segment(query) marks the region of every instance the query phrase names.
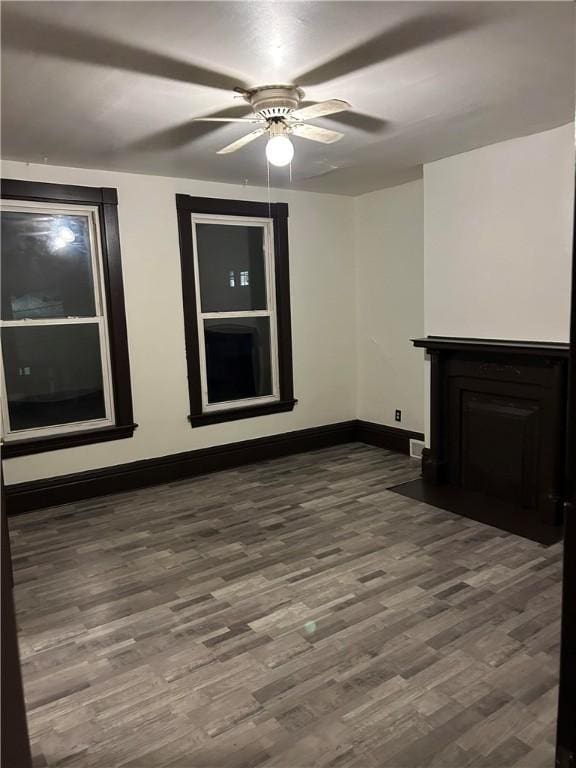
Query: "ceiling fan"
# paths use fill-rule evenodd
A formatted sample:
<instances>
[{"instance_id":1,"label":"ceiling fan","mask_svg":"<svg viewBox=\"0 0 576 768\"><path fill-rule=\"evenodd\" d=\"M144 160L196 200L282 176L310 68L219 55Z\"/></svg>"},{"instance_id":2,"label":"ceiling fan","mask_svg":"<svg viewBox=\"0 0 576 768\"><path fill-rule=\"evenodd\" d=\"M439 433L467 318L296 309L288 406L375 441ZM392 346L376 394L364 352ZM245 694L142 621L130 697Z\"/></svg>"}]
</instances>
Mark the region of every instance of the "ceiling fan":
<instances>
[{"instance_id":1,"label":"ceiling fan","mask_svg":"<svg viewBox=\"0 0 576 768\"><path fill-rule=\"evenodd\" d=\"M216 154L227 154L235 152L265 134L270 135L266 148L266 156L269 162L276 166L284 166L290 163L294 155L294 148L290 139L291 135L325 144L330 144L343 138L344 134L340 132L306 124L306 120L332 115L351 109L351 105L346 101L334 99L298 108L305 94L301 88L295 85L267 85L246 90L240 87L234 88L250 105L254 114L243 117L215 117L195 118L192 122L225 122L255 124L259 127L237 140L219 150Z\"/></svg>"},{"instance_id":2,"label":"ceiling fan","mask_svg":"<svg viewBox=\"0 0 576 768\"><path fill-rule=\"evenodd\" d=\"M301 107L304 94L300 86L315 86L327 83L457 35L482 23L482 13L477 9L462 15L433 10L398 19L375 31L375 36L338 53L332 58L293 76L298 85L277 85L252 88L245 82L239 87L237 77L158 50L152 45L153 40L133 42L112 37L89 26L89 15L81 28L60 24L35 12L21 10L28 3L4 3L2 10L2 45L4 49L13 49L70 61L135 73L218 90L237 91L250 106L251 114L246 114L246 105L219 109L216 115L186 120L142 137L128 146L145 152L172 151L185 146L205 132L203 122L244 122L255 126L255 130L220 150L218 154L229 154L265 134L269 135L268 149L270 162L276 151L286 165L294 154L290 135L326 144L339 140L344 134L306 123L311 119L330 116L333 121L368 133L377 133L387 126L387 121L375 116L353 111L348 103L337 99ZM193 15L195 3L173 3L166 6ZM87 3L87 10L97 4ZM471 9L481 4L469 3Z\"/></svg>"}]
</instances>

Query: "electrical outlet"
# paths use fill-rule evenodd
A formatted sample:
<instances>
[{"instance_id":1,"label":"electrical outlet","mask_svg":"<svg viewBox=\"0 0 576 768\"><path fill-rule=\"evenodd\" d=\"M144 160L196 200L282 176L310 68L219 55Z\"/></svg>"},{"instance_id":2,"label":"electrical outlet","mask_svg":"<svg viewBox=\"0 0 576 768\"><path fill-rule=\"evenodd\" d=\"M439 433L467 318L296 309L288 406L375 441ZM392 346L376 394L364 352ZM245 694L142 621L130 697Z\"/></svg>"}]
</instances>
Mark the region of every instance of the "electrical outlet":
<instances>
[{"instance_id":1,"label":"electrical outlet","mask_svg":"<svg viewBox=\"0 0 576 768\"><path fill-rule=\"evenodd\" d=\"M402 414L401 410L400 409L396 409L395 412L395 419L397 422L401 422Z\"/></svg>"}]
</instances>

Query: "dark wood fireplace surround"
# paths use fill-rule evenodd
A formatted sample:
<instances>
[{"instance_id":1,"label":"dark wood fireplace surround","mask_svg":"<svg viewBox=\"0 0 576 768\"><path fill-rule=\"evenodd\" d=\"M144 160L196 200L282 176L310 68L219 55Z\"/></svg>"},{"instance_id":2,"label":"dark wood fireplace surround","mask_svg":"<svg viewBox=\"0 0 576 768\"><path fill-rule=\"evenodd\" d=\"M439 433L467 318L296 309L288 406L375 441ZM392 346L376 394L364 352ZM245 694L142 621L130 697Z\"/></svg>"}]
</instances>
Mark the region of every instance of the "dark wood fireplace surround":
<instances>
[{"instance_id":1,"label":"dark wood fireplace surround","mask_svg":"<svg viewBox=\"0 0 576 768\"><path fill-rule=\"evenodd\" d=\"M563 483L564 473L568 344L507 341L442 337L428 337L413 340L414 346L424 348L429 355L431 364L430 414L431 418L430 447L423 452L422 469L425 484L461 490L495 505L507 519L516 515L520 534L524 523L555 527L562 524Z\"/></svg>"}]
</instances>

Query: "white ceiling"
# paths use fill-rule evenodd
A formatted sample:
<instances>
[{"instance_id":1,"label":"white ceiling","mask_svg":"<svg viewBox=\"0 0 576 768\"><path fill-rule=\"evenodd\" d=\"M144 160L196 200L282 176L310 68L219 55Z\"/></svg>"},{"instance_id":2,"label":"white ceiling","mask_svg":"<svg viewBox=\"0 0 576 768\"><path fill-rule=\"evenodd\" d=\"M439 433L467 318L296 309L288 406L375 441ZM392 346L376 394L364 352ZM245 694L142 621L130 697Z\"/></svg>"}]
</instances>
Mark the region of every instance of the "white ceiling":
<instances>
[{"instance_id":1,"label":"white ceiling","mask_svg":"<svg viewBox=\"0 0 576 768\"><path fill-rule=\"evenodd\" d=\"M339 143L326 146L294 138L296 153L291 184L293 188L353 195L419 178L422 164L483 145L565 124L574 118L574 4L566 2L6 2L2 3L2 156L11 159L261 185L267 184L263 138L233 155L217 156L216 150L250 130L243 125L189 124L189 118L211 114L246 114L247 104L234 98L233 87L290 81L304 86L307 102L339 97L352 102L355 112L313 122L347 132ZM287 169L272 169L272 186L290 186Z\"/></svg>"}]
</instances>

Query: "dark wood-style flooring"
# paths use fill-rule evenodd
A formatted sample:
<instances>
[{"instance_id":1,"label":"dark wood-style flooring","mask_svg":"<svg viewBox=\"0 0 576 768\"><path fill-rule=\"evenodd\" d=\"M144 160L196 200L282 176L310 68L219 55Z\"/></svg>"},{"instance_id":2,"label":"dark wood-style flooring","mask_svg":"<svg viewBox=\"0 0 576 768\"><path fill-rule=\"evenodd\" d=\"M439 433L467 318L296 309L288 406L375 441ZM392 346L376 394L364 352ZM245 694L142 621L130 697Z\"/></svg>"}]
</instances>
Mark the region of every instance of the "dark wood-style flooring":
<instances>
[{"instance_id":1,"label":"dark wood-style flooring","mask_svg":"<svg viewBox=\"0 0 576 768\"><path fill-rule=\"evenodd\" d=\"M418 475L418 462L376 448L351 444L158 487L23 515L11 521L21 651L35 767L230 768L348 768L437 766L443 768L552 767L558 660L561 544L546 547L385 490Z\"/></svg>"}]
</instances>

